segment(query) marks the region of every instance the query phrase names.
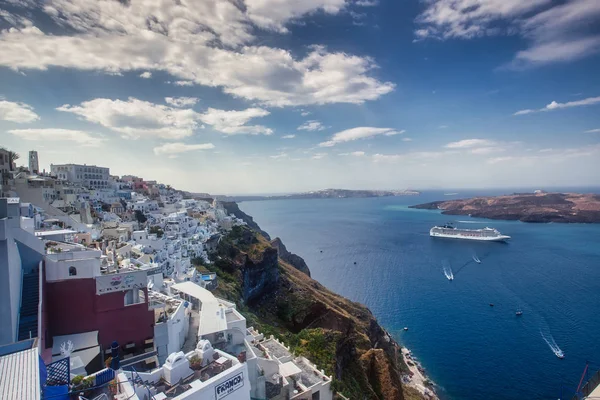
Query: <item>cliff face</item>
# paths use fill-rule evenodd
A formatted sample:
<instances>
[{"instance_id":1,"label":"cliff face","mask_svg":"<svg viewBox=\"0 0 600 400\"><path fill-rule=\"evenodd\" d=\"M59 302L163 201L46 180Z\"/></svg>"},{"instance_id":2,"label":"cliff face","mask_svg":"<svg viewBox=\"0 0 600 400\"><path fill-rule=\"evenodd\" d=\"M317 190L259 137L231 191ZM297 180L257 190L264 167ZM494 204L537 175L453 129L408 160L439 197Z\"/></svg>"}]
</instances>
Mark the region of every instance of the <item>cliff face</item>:
<instances>
[{"instance_id":1,"label":"cliff face","mask_svg":"<svg viewBox=\"0 0 600 400\"><path fill-rule=\"evenodd\" d=\"M281 259L307 275L310 277L311 276L310 271L306 263L303 258L293 253L289 252L283 243L280 238L276 238L271 241L272 246L276 248Z\"/></svg>"},{"instance_id":2,"label":"cliff face","mask_svg":"<svg viewBox=\"0 0 600 400\"><path fill-rule=\"evenodd\" d=\"M412 392L406 392L401 383L401 372L402 364L399 345L386 333L366 307L337 295L309 277L307 273L285 261L278 251L286 248L278 239L271 243L258 232L245 227L236 227L228 236L221 240L218 260L213 264L221 282L215 294L237 302L240 310L246 315L249 325L253 325L265 334L274 334L292 347L296 354L305 355L335 378L334 389L348 397L354 399L394 400L419 398Z\"/></svg>"}]
</instances>

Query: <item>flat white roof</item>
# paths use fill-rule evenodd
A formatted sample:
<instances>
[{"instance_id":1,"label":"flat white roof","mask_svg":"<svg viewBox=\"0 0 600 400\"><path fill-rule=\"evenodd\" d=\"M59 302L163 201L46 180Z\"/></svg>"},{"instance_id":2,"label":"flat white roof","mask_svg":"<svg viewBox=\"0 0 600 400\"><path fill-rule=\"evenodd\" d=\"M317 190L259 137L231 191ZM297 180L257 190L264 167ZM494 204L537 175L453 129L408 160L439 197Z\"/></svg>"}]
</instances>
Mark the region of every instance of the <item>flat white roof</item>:
<instances>
[{"instance_id":1,"label":"flat white roof","mask_svg":"<svg viewBox=\"0 0 600 400\"><path fill-rule=\"evenodd\" d=\"M282 376L286 377L297 374L302 372L302 368L301 370L294 362L290 361L285 363L284 363L279 366L279 372Z\"/></svg>"},{"instance_id":2,"label":"flat white roof","mask_svg":"<svg viewBox=\"0 0 600 400\"><path fill-rule=\"evenodd\" d=\"M184 293L188 295L198 299L203 304L211 302L217 303L218 301L215 297L211 292L192 282L187 281L170 286L174 289Z\"/></svg>"},{"instance_id":3,"label":"flat white roof","mask_svg":"<svg viewBox=\"0 0 600 400\"><path fill-rule=\"evenodd\" d=\"M0 357L0 398L4 400L38 400L41 398L40 389L40 372L39 368L40 364L38 349L37 347L26 350Z\"/></svg>"},{"instance_id":4,"label":"flat white roof","mask_svg":"<svg viewBox=\"0 0 600 400\"><path fill-rule=\"evenodd\" d=\"M225 331L227 328L226 307L215 300L215 302L202 303L202 307L200 313L200 317L198 337L212 333Z\"/></svg>"}]
</instances>

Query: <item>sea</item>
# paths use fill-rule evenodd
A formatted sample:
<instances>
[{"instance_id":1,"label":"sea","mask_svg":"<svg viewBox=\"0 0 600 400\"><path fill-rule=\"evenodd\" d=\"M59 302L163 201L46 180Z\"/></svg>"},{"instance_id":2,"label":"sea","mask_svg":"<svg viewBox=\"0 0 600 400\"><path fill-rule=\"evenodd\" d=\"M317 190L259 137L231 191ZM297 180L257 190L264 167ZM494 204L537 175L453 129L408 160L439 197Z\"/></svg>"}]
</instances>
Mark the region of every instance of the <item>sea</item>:
<instances>
[{"instance_id":1,"label":"sea","mask_svg":"<svg viewBox=\"0 0 600 400\"><path fill-rule=\"evenodd\" d=\"M304 257L314 278L335 292L367 305L385 328L419 359L442 399L572 399L583 376L584 381L600 368L600 224L538 224L445 215L436 210L416 210L407 206L431 201L515 192L482 190L451 193L430 191L414 196L371 198L244 201L239 206L273 237L281 237L288 250ZM428 237L430 227L448 222L467 228L493 227L512 237L509 243L477 243ZM565 354L562 360L554 354L559 350ZM579 191L600 193L598 188Z\"/></svg>"}]
</instances>

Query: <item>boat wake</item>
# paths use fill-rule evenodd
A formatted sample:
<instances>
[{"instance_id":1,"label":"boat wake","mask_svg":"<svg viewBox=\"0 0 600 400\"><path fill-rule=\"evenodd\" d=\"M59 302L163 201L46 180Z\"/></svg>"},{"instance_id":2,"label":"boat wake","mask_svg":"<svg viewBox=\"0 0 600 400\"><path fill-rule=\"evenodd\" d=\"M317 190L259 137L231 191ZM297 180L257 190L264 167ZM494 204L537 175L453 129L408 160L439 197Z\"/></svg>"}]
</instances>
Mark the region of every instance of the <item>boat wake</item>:
<instances>
[{"instance_id":1,"label":"boat wake","mask_svg":"<svg viewBox=\"0 0 600 400\"><path fill-rule=\"evenodd\" d=\"M553 352L558 358L564 358L564 353L557 344L551 334L548 339L540 329L540 333L545 342L546 342Z\"/></svg>"},{"instance_id":2,"label":"boat wake","mask_svg":"<svg viewBox=\"0 0 600 400\"><path fill-rule=\"evenodd\" d=\"M475 262L479 264L481 263L481 260L475 255L472 256L472 257Z\"/></svg>"},{"instance_id":3,"label":"boat wake","mask_svg":"<svg viewBox=\"0 0 600 400\"><path fill-rule=\"evenodd\" d=\"M480 221L466 221L458 220L460 221L455 221L459 223L472 224L485 224L488 222Z\"/></svg>"},{"instance_id":4,"label":"boat wake","mask_svg":"<svg viewBox=\"0 0 600 400\"><path fill-rule=\"evenodd\" d=\"M443 269L443 271L446 277L449 281L452 281L454 278L453 272L449 266L448 267L444 266Z\"/></svg>"}]
</instances>

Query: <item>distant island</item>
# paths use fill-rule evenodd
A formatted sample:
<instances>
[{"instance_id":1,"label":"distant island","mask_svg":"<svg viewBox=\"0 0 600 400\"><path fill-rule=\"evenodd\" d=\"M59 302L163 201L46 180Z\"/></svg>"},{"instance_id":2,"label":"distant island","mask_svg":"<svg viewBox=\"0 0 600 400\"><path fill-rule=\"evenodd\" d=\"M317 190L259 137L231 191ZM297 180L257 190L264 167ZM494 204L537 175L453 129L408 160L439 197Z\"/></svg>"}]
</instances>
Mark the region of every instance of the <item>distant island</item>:
<instances>
[{"instance_id":1,"label":"distant island","mask_svg":"<svg viewBox=\"0 0 600 400\"><path fill-rule=\"evenodd\" d=\"M284 195L262 196L222 196L218 195L214 197L221 201L233 201L237 202L246 201L273 200L302 199L314 199L337 198L361 198L382 197L419 195L420 192L412 190L392 190L388 191L382 190L358 190L336 189L323 189L325 190L314 191Z\"/></svg>"},{"instance_id":2,"label":"distant island","mask_svg":"<svg viewBox=\"0 0 600 400\"><path fill-rule=\"evenodd\" d=\"M416 205L409 207L420 209L440 209L443 214L454 215L468 215L475 217L502 220L517 220L525 222L547 223L551 222L566 223L600 223L600 195L596 194L561 193L546 193L539 190L534 193L517 193L510 195L439 201Z\"/></svg>"}]
</instances>

